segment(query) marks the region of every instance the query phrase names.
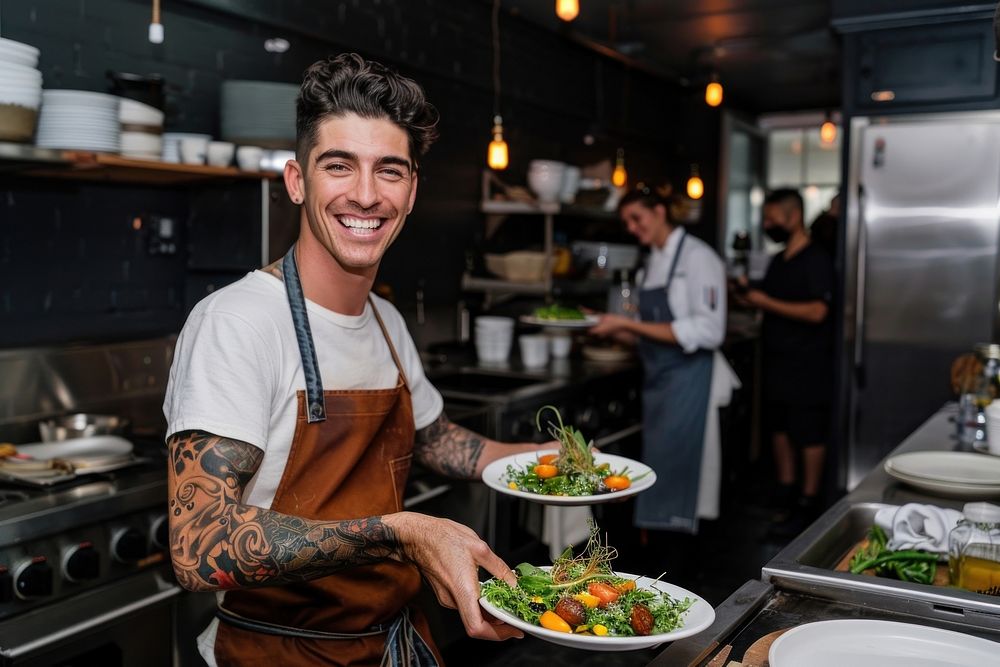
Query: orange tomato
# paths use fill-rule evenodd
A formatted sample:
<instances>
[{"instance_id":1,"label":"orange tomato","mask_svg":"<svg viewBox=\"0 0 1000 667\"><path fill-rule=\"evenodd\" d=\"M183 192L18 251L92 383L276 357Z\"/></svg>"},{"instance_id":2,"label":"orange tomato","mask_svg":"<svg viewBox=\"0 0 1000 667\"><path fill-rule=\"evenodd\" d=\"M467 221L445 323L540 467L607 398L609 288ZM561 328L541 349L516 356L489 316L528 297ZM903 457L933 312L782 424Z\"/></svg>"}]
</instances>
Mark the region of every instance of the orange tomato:
<instances>
[{"instance_id":1,"label":"orange tomato","mask_svg":"<svg viewBox=\"0 0 1000 667\"><path fill-rule=\"evenodd\" d=\"M602 609L615 601L620 597L620 593L613 587L605 583L599 582L592 582L588 584L588 592L599 599L598 607Z\"/></svg>"},{"instance_id":2,"label":"orange tomato","mask_svg":"<svg viewBox=\"0 0 1000 667\"><path fill-rule=\"evenodd\" d=\"M623 582L616 585L615 587L619 592L624 593L634 590L636 587L635 580L628 580Z\"/></svg>"},{"instance_id":3,"label":"orange tomato","mask_svg":"<svg viewBox=\"0 0 1000 667\"><path fill-rule=\"evenodd\" d=\"M558 454L547 454L539 457L537 461L541 464L553 464L558 458Z\"/></svg>"},{"instance_id":4,"label":"orange tomato","mask_svg":"<svg viewBox=\"0 0 1000 667\"><path fill-rule=\"evenodd\" d=\"M539 621L540 625L545 628L556 631L571 633L572 630L568 623L552 611L546 611L540 616Z\"/></svg>"},{"instance_id":5,"label":"orange tomato","mask_svg":"<svg viewBox=\"0 0 1000 667\"><path fill-rule=\"evenodd\" d=\"M547 479L555 476L558 474L558 470L555 465L547 464L538 464L533 469L534 473L541 479Z\"/></svg>"},{"instance_id":6,"label":"orange tomato","mask_svg":"<svg viewBox=\"0 0 1000 667\"><path fill-rule=\"evenodd\" d=\"M627 489L631 483L627 476L619 475L611 475L603 479L604 486L614 491Z\"/></svg>"}]
</instances>

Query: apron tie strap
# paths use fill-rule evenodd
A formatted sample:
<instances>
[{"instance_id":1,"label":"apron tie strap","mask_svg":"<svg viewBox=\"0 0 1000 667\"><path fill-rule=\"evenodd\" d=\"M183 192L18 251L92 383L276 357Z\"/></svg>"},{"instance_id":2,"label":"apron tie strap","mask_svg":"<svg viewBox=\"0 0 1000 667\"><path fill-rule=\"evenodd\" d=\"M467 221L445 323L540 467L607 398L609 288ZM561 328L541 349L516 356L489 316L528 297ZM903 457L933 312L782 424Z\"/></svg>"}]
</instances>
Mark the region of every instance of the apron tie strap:
<instances>
[{"instance_id":1,"label":"apron tie strap","mask_svg":"<svg viewBox=\"0 0 1000 667\"><path fill-rule=\"evenodd\" d=\"M405 607L390 627L380 667L438 667L439 663L425 641L416 630L409 618L409 610Z\"/></svg>"}]
</instances>

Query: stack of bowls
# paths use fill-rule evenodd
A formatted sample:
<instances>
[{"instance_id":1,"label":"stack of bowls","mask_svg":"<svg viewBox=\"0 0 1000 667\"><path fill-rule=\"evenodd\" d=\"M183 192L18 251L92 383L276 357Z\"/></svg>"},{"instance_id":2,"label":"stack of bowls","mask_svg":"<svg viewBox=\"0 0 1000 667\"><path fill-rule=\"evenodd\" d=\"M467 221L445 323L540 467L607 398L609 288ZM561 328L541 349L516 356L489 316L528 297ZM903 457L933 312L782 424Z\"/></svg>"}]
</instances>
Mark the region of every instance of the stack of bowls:
<instances>
[{"instance_id":1,"label":"stack of bowls","mask_svg":"<svg viewBox=\"0 0 1000 667\"><path fill-rule=\"evenodd\" d=\"M532 160L529 164L529 169L527 177L529 187L536 195L540 203L549 204L558 202L562 191L563 183L563 178L567 165L563 162L548 160Z\"/></svg>"},{"instance_id":2,"label":"stack of bowls","mask_svg":"<svg viewBox=\"0 0 1000 667\"><path fill-rule=\"evenodd\" d=\"M121 149L122 155L134 158L159 160L163 150L162 128L163 130L164 113L152 106L127 98L120 98L119 120L121 128Z\"/></svg>"},{"instance_id":3,"label":"stack of bowls","mask_svg":"<svg viewBox=\"0 0 1000 667\"><path fill-rule=\"evenodd\" d=\"M103 93L78 90L43 90L42 95L42 106L39 118L36 144L41 147L61 149L116 153L120 151L121 134L119 117L120 109L120 98Z\"/></svg>"},{"instance_id":4,"label":"stack of bowls","mask_svg":"<svg viewBox=\"0 0 1000 667\"><path fill-rule=\"evenodd\" d=\"M482 316L475 319L475 333L474 340L479 361L485 363L501 363L507 360L511 351L515 323L512 318L502 317Z\"/></svg>"},{"instance_id":5,"label":"stack of bowls","mask_svg":"<svg viewBox=\"0 0 1000 667\"><path fill-rule=\"evenodd\" d=\"M35 125L41 100L42 78L41 72L37 69L39 50L32 46L0 37L0 140L19 142L30 142L34 134Z\"/></svg>"},{"instance_id":6,"label":"stack of bowls","mask_svg":"<svg viewBox=\"0 0 1000 667\"><path fill-rule=\"evenodd\" d=\"M296 109L295 104L299 88L297 84L261 81L227 80L221 84L221 124L222 136L225 140L238 144L254 145L265 148L290 148L294 146Z\"/></svg>"},{"instance_id":7,"label":"stack of bowls","mask_svg":"<svg viewBox=\"0 0 1000 667\"><path fill-rule=\"evenodd\" d=\"M204 152L207 152L207 147L212 138L211 135L205 134L177 132L165 132L162 136L162 153L161 158L164 162L175 163L181 163L181 144L184 139L195 139L199 142L189 142L189 144L194 143L199 143L204 145ZM202 163L205 159L202 157Z\"/></svg>"}]
</instances>

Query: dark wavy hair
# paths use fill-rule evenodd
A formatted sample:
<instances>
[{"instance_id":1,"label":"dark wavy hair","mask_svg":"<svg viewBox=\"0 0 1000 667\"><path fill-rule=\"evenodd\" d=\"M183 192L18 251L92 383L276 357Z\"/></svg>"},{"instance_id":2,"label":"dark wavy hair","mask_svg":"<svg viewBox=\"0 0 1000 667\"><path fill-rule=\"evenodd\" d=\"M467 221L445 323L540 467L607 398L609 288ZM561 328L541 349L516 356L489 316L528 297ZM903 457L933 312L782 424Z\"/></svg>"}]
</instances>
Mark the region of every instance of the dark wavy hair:
<instances>
[{"instance_id":1,"label":"dark wavy hair","mask_svg":"<svg viewBox=\"0 0 1000 667\"><path fill-rule=\"evenodd\" d=\"M296 135L296 153L299 160L305 160L316 143L317 128L324 119L353 113L363 118L389 120L405 131L409 139L410 158L415 169L418 156L423 156L437 137L438 112L426 99L423 89L416 82L356 53L345 53L316 62L307 69L297 98Z\"/></svg>"},{"instance_id":2,"label":"dark wavy hair","mask_svg":"<svg viewBox=\"0 0 1000 667\"><path fill-rule=\"evenodd\" d=\"M618 202L617 209L619 215L624 207L633 203L639 203L646 208L652 210L658 205L663 205L666 211L668 222L673 222L672 208L676 203L670 185L653 186L641 184L625 193Z\"/></svg>"}]
</instances>

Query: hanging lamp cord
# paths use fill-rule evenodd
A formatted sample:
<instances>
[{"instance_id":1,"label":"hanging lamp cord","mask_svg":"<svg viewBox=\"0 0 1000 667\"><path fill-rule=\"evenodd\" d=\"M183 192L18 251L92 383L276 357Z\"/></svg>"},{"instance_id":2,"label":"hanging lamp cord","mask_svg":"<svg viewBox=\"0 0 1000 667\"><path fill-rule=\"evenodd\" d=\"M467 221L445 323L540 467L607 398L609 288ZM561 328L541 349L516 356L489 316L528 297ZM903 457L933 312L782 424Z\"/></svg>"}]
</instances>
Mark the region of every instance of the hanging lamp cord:
<instances>
[{"instance_id":1,"label":"hanging lamp cord","mask_svg":"<svg viewBox=\"0 0 1000 667\"><path fill-rule=\"evenodd\" d=\"M500 73L500 45L499 20L500 0L494 0L492 10L492 31L493 65L494 113L495 117L500 115L500 92L501 88Z\"/></svg>"}]
</instances>

